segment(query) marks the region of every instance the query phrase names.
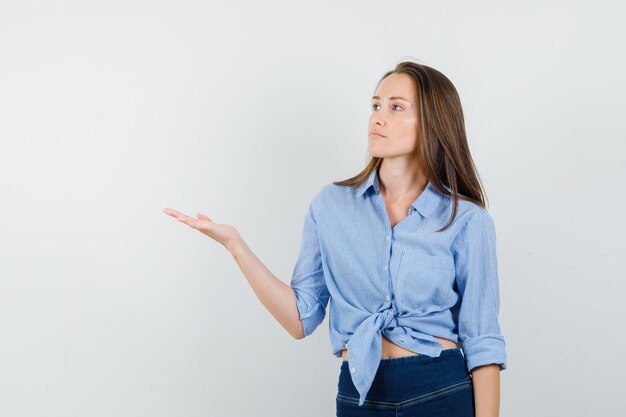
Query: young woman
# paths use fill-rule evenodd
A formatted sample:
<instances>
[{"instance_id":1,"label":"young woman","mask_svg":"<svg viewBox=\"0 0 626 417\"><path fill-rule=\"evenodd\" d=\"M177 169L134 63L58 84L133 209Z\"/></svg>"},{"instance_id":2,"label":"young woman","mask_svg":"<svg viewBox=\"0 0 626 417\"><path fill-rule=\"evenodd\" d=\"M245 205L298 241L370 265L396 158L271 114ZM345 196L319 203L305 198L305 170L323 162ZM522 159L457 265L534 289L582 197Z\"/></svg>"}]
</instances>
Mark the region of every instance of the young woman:
<instances>
[{"instance_id":1,"label":"young woman","mask_svg":"<svg viewBox=\"0 0 626 417\"><path fill-rule=\"evenodd\" d=\"M322 323L330 302L329 327L333 355L342 358L336 400L337 416L462 416L491 417L499 415L500 371L506 369L505 342L499 326L499 292L495 226L485 207L484 193L468 147L461 103L454 85L440 72L425 65L404 61L382 76L372 98L368 143L369 162L361 173L347 180L324 185L313 197L305 217L300 251L289 286L273 275L248 247L237 230L199 213L195 219L168 208L163 211L214 239L229 250L261 302L292 336L299 340L309 335Z\"/></svg>"}]
</instances>

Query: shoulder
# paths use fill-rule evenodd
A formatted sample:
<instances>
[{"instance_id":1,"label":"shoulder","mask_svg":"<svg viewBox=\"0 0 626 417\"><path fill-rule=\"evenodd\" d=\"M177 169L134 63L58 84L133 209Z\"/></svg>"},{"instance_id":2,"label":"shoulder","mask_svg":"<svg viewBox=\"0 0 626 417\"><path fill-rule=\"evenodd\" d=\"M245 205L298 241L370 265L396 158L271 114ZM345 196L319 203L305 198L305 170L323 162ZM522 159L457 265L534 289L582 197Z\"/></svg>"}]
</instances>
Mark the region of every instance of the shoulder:
<instances>
[{"instance_id":1,"label":"shoulder","mask_svg":"<svg viewBox=\"0 0 626 417\"><path fill-rule=\"evenodd\" d=\"M469 201L464 200L459 202L459 213L460 215L458 219L459 223L456 235L453 241L453 246L463 242L467 243L488 240L495 240L495 227L493 219L491 215L487 209Z\"/></svg>"},{"instance_id":2,"label":"shoulder","mask_svg":"<svg viewBox=\"0 0 626 417\"><path fill-rule=\"evenodd\" d=\"M487 209L473 202L465 200L459 200L459 208L462 208L463 212L465 213L466 221L486 221L491 220L491 216Z\"/></svg>"},{"instance_id":3,"label":"shoulder","mask_svg":"<svg viewBox=\"0 0 626 417\"><path fill-rule=\"evenodd\" d=\"M480 228L489 227L493 227L493 220L491 215L487 209L476 204L472 202L464 201L470 205L468 209L468 217L467 222L474 224Z\"/></svg>"},{"instance_id":4,"label":"shoulder","mask_svg":"<svg viewBox=\"0 0 626 417\"><path fill-rule=\"evenodd\" d=\"M324 188L329 195L337 196L338 195L354 194L356 190L357 186L338 185L332 182L324 185L323 189Z\"/></svg>"},{"instance_id":5,"label":"shoulder","mask_svg":"<svg viewBox=\"0 0 626 417\"><path fill-rule=\"evenodd\" d=\"M354 200L356 196L356 187L352 186L342 186L331 183L327 183L318 189L314 198L319 205L331 205L336 206L337 204L345 201Z\"/></svg>"},{"instance_id":6,"label":"shoulder","mask_svg":"<svg viewBox=\"0 0 626 417\"><path fill-rule=\"evenodd\" d=\"M459 198L457 202L456 214L454 221L459 229L471 222L486 223L492 222L492 218L488 210L472 201ZM451 215L453 207L453 200L451 196L440 193L444 202L444 206L445 208L441 214L447 217Z\"/></svg>"},{"instance_id":7,"label":"shoulder","mask_svg":"<svg viewBox=\"0 0 626 417\"><path fill-rule=\"evenodd\" d=\"M310 209L314 211L316 214L321 211L323 211L328 207L329 203L329 199L333 199L332 190L330 193L329 190L335 184L329 183L331 184L325 184L315 190L312 197L310 201Z\"/></svg>"},{"instance_id":8,"label":"shoulder","mask_svg":"<svg viewBox=\"0 0 626 417\"><path fill-rule=\"evenodd\" d=\"M333 183L327 183L317 189L313 195L310 204L310 209L318 219L335 219L344 218L345 214L353 208L358 206L357 199L356 187L350 186L340 186Z\"/></svg>"},{"instance_id":9,"label":"shoulder","mask_svg":"<svg viewBox=\"0 0 626 417\"><path fill-rule=\"evenodd\" d=\"M480 205L460 195L457 201L456 212L450 228L450 233L453 242L457 240L462 236L470 234L481 233L486 229L493 229L493 220L488 210ZM441 217L441 221L449 221L452 215L454 204L452 196L437 191L441 196L442 200L441 209L437 214Z\"/></svg>"}]
</instances>

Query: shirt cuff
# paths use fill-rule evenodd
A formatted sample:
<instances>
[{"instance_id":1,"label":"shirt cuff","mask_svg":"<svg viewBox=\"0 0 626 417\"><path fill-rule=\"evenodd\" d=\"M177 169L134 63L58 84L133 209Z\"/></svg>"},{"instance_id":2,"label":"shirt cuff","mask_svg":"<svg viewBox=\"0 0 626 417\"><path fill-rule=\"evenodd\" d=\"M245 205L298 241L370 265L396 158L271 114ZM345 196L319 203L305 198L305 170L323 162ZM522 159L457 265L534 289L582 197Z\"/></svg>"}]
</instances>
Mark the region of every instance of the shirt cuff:
<instances>
[{"instance_id":1,"label":"shirt cuff","mask_svg":"<svg viewBox=\"0 0 626 417\"><path fill-rule=\"evenodd\" d=\"M461 347L465 356L467 364L467 370L471 373L474 367L491 364L496 364L500 365L500 370L506 369L506 359L507 361L505 346L506 344L504 338L500 335L495 334L491 335L484 335L468 338L462 342Z\"/></svg>"}]
</instances>

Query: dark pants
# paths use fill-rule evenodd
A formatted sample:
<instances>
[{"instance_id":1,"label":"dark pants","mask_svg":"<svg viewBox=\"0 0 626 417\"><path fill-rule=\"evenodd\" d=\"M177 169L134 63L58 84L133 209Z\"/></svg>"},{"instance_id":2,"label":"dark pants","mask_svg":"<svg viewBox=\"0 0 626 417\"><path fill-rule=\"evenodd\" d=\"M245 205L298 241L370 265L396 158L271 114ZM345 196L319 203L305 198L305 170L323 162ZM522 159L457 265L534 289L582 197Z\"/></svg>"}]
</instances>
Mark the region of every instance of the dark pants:
<instances>
[{"instance_id":1,"label":"dark pants","mask_svg":"<svg viewBox=\"0 0 626 417\"><path fill-rule=\"evenodd\" d=\"M439 357L433 358L426 355L418 355L387 359L382 359L370 389L362 406L358 406L359 394L352 382L347 361L342 361L338 385L338 392L336 400L337 417L359 416L398 417L418 416L423 417L447 416L462 417L474 417L474 401L472 380L466 366L465 358L460 348L444 349Z\"/></svg>"}]
</instances>

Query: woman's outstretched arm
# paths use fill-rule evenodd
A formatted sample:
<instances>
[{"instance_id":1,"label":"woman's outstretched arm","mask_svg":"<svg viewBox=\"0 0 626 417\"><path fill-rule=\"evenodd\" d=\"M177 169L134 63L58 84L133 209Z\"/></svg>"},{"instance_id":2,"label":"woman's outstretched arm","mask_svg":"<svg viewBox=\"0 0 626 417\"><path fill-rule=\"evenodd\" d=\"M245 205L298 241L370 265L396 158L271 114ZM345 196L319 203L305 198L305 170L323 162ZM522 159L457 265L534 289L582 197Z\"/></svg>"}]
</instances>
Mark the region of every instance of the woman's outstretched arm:
<instances>
[{"instance_id":1,"label":"woman's outstretched arm","mask_svg":"<svg viewBox=\"0 0 626 417\"><path fill-rule=\"evenodd\" d=\"M242 238L234 241L230 249L230 252L258 298L261 302L270 312L281 325L296 339L302 339L304 336L303 328L296 305L296 299L294 290L271 273L271 272L261 261L248 246Z\"/></svg>"},{"instance_id":2,"label":"woman's outstretched arm","mask_svg":"<svg viewBox=\"0 0 626 417\"><path fill-rule=\"evenodd\" d=\"M294 290L275 276L271 272L252 251L235 228L229 225L215 223L208 216L198 213L196 219L169 208L162 211L171 216L210 237L222 245L230 252L258 298L274 317L294 338L299 339L304 337L303 327L296 304L296 298Z\"/></svg>"}]
</instances>

